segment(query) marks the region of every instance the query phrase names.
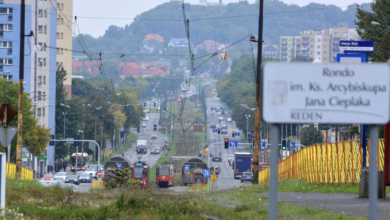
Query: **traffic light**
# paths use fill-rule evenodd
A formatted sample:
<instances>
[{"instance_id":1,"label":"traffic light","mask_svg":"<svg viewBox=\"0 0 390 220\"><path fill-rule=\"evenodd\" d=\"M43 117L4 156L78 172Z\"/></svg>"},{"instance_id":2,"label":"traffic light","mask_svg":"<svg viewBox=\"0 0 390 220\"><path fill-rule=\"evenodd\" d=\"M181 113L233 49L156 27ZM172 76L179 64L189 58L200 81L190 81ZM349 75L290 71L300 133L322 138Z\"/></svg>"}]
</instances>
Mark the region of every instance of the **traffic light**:
<instances>
[{"instance_id":1,"label":"traffic light","mask_svg":"<svg viewBox=\"0 0 390 220\"><path fill-rule=\"evenodd\" d=\"M75 140L79 140L79 135L75 135L74 138L74 146L79 146L79 142Z\"/></svg>"},{"instance_id":2,"label":"traffic light","mask_svg":"<svg viewBox=\"0 0 390 220\"><path fill-rule=\"evenodd\" d=\"M288 140L284 139L282 141L282 150L286 150L287 148L287 141Z\"/></svg>"},{"instance_id":3,"label":"traffic light","mask_svg":"<svg viewBox=\"0 0 390 220\"><path fill-rule=\"evenodd\" d=\"M54 146L54 141L50 141L49 144L50 146ZM51 135L51 138L52 140L56 138L55 137L54 135Z\"/></svg>"},{"instance_id":4,"label":"traffic light","mask_svg":"<svg viewBox=\"0 0 390 220\"><path fill-rule=\"evenodd\" d=\"M232 137L235 137L235 133L236 132L232 131Z\"/></svg>"},{"instance_id":5,"label":"traffic light","mask_svg":"<svg viewBox=\"0 0 390 220\"><path fill-rule=\"evenodd\" d=\"M218 128L218 134L220 134L221 130L220 132L220 128Z\"/></svg>"},{"instance_id":6,"label":"traffic light","mask_svg":"<svg viewBox=\"0 0 390 220\"><path fill-rule=\"evenodd\" d=\"M205 148L208 148L208 144L207 145L206 143Z\"/></svg>"},{"instance_id":7,"label":"traffic light","mask_svg":"<svg viewBox=\"0 0 390 220\"><path fill-rule=\"evenodd\" d=\"M157 124L154 124L154 131L157 131Z\"/></svg>"},{"instance_id":8,"label":"traffic light","mask_svg":"<svg viewBox=\"0 0 390 220\"><path fill-rule=\"evenodd\" d=\"M249 139L251 135L251 132L248 132L247 137Z\"/></svg>"},{"instance_id":9,"label":"traffic light","mask_svg":"<svg viewBox=\"0 0 390 220\"><path fill-rule=\"evenodd\" d=\"M229 147L229 139L225 138L225 142L224 143L225 149L228 149Z\"/></svg>"},{"instance_id":10,"label":"traffic light","mask_svg":"<svg viewBox=\"0 0 390 220\"><path fill-rule=\"evenodd\" d=\"M156 102L154 102L154 107L156 107Z\"/></svg>"},{"instance_id":11,"label":"traffic light","mask_svg":"<svg viewBox=\"0 0 390 220\"><path fill-rule=\"evenodd\" d=\"M213 111L213 107L211 107L211 111Z\"/></svg>"},{"instance_id":12,"label":"traffic light","mask_svg":"<svg viewBox=\"0 0 390 220\"><path fill-rule=\"evenodd\" d=\"M146 107L146 102L145 103L144 101L143 106Z\"/></svg>"},{"instance_id":13,"label":"traffic light","mask_svg":"<svg viewBox=\"0 0 390 220\"><path fill-rule=\"evenodd\" d=\"M224 107L219 108L222 110L223 108Z\"/></svg>"},{"instance_id":14,"label":"traffic light","mask_svg":"<svg viewBox=\"0 0 390 220\"><path fill-rule=\"evenodd\" d=\"M253 137L252 142L252 149L255 149L255 142L254 141L255 139Z\"/></svg>"}]
</instances>

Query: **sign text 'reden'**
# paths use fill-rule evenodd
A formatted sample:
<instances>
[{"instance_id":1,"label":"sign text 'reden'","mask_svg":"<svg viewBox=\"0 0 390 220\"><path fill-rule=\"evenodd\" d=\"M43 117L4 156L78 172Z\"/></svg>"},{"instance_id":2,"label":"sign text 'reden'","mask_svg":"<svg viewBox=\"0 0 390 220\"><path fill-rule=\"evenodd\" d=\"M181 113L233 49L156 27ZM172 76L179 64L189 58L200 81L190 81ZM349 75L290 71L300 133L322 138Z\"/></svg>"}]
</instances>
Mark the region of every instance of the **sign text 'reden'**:
<instances>
[{"instance_id":1,"label":"sign text 'reden'","mask_svg":"<svg viewBox=\"0 0 390 220\"><path fill-rule=\"evenodd\" d=\"M268 63L263 66L263 101L262 105L263 119L269 123L303 123L307 122L330 123L354 123L383 124L389 122L389 87L390 83L389 68L388 64L307 64L299 63L293 64Z\"/></svg>"}]
</instances>

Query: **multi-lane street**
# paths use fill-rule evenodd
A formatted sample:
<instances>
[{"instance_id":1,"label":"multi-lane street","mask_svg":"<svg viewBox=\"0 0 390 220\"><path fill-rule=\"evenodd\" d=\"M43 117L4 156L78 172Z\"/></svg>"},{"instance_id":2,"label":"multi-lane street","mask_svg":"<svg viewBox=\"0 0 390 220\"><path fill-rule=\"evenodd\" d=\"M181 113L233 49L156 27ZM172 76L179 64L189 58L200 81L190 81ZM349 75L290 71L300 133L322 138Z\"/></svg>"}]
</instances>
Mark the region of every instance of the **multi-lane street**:
<instances>
[{"instance_id":1,"label":"multi-lane street","mask_svg":"<svg viewBox=\"0 0 390 220\"><path fill-rule=\"evenodd\" d=\"M247 150L247 146L229 147L229 149L225 149L223 144L217 144L210 148L210 156L214 153L221 153L222 157L222 162L211 162L211 166L217 166L221 167L221 172L219 176L219 180L214 183L213 190L224 190L233 188L242 185L241 180L233 178L233 171L232 166L229 166L228 161L228 157L236 152L252 152ZM238 141L238 143L243 143L241 136L232 137L232 131L239 132L244 136L243 132L238 129L234 121L230 122L227 122L227 134L220 134L213 132L213 129L209 128L208 131L208 145L210 146L214 143L224 143L225 138L227 138L231 141ZM208 127L212 123L216 124L218 129L219 124L218 117L222 116L225 121L232 116L225 110L225 114L219 115L214 111L214 115L207 114L208 120ZM218 97L215 97L206 99L207 107L208 111L215 107L220 110L221 107L227 107L222 105Z\"/></svg>"}]
</instances>

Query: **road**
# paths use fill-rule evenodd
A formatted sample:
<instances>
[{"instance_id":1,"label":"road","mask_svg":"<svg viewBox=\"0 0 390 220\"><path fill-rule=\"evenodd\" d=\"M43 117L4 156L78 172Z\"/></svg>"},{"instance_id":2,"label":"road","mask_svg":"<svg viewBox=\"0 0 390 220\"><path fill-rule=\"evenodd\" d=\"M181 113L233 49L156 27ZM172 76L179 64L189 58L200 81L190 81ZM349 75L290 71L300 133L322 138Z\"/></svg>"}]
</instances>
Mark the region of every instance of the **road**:
<instances>
[{"instance_id":1,"label":"road","mask_svg":"<svg viewBox=\"0 0 390 220\"><path fill-rule=\"evenodd\" d=\"M228 166L228 157L236 152L249 152L246 146L233 147L229 147L229 149L225 149L223 144L214 145L210 150L210 153L221 153L222 157L222 162L211 162L211 166L220 166L222 170L219 176L219 180L215 181L213 189L216 190L225 190L234 188L240 186L244 184L251 184L249 183L243 183L238 179L233 179L233 171L232 166ZM232 135L232 131L239 132L243 135L243 132L238 129L234 121L230 122L227 122L227 134L223 134L213 133L211 128L208 129L208 145L219 142L224 144L224 139L227 138L231 141L238 141L238 143L244 143L241 138L236 136L233 139ZM215 97L206 99L208 112L212 106L218 109L222 107L227 107L222 105L218 97ZM213 115L207 115L208 119L208 126L211 123L218 124L218 116L215 111ZM226 112L221 116L226 120L231 117L230 113Z\"/></svg>"}]
</instances>

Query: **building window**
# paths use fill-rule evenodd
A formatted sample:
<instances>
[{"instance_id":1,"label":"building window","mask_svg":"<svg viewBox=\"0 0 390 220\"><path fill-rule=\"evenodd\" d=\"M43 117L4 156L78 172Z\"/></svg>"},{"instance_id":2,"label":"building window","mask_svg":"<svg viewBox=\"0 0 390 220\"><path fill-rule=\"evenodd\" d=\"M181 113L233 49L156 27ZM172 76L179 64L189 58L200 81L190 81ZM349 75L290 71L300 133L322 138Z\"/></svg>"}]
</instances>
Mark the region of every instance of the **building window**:
<instances>
[{"instance_id":1,"label":"building window","mask_svg":"<svg viewBox=\"0 0 390 220\"><path fill-rule=\"evenodd\" d=\"M323 48L327 48L327 45L323 45Z\"/></svg>"},{"instance_id":2,"label":"building window","mask_svg":"<svg viewBox=\"0 0 390 220\"><path fill-rule=\"evenodd\" d=\"M13 29L13 28L12 24L0 24L0 31L12 31Z\"/></svg>"},{"instance_id":3,"label":"building window","mask_svg":"<svg viewBox=\"0 0 390 220\"><path fill-rule=\"evenodd\" d=\"M46 58L43 58L43 65L46 66Z\"/></svg>"},{"instance_id":4,"label":"building window","mask_svg":"<svg viewBox=\"0 0 390 220\"><path fill-rule=\"evenodd\" d=\"M62 17L61 20L61 25L63 25L64 21Z\"/></svg>"},{"instance_id":5,"label":"building window","mask_svg":"<svg viewBox=\"0 0 390 220\"><path fill-rule=\"evenodd\" d=\"M43 58L38 58L38 66L42 66L43 65L42 60L43 62Z\"/></svg>"},{"instance_id":6,"label":"building window","mask_svg":"<svg viewBox=\"0 0 390 220\"><path fill-rule=\"evenodd\" d=\"M60 18L57 18L57 25L61 24L60 23Z\"/></svg>"},{"instance_id":7,"label":"building window","mask_svg":"<svg viewBox=\"0 0 390 220\"><path fill-rule=\"evenodd\" d=\"M42 100L42 94L39 90L37 93L37 98L36 96L37 100Z\"/></svg>"},{"instance_id":8,"label":"building window","mask_svg":"<svg viewBox=\"0 0 390 220\"><path fill-rule=\"evenodd\" d=\"M0 48L12 48L12 42L10 41L0 41Z\"/></svg>"},{"instance_id":9,"label":"building window","mask_svg":"<svg viewBox=\"0 0 390 220\"><path fill-rule=\"evenodd\" d=\"M311 45L311 48L314 48L314 45Z\"/></svg>"},{"instance_id":10,"label":"building window","mask_svg":"<svg viewBox=\"0 0 390 220\"><path fill-rule=\"evenodd\" d=\"M290 42L291 42L291 39L287 40Z\"/></svg>"},{"instance_id":11,"label":"building window","mask_svg":"<svg viewBox=\"0 0 390 220\"><path fill-rule=\"evenodd\" d=\"M38 82L38 84L42 84L42 76L38 76L37 84Z\"/></svg>"},{"instance_id":12,"label":"building window","mask_svg":"<svg viewBox=\"0 0 390 220\"><path fill-rule=\"evenodd\" d=\"M38 16L41 17L43 17L43 10L41 8L38 12Z\"/></svg>"},{"instance_id":13,"label":"building window","mask_svg":"<svg viewBox=\"0 0 390 220\"><path fill-rule=\"evenodd\" d=\"M311 42L314 42L314 38L311 38Z\"/></svg>"},{"instance_id":14,"label":"building window","mask_svg":"<svg viewBox=\"0 0 390 220\"><path fill-rule=\"evenodd\" d=\"M63 54L63 48L61 48L61 54Z\"/></svg>"},{"instance_id":15,"label":"building window","mask_svg":"<svg viewBox=\"0 0 390 220\"><path fill-rule=\"evenodd\" d=\"M56 62L56 66L58 69L59 65L59 62Z\"/></svg>"},{"instance_id":16,"label":"building window","mask_svg":"<svg viewBox=\"0 0 390 220\"><path fill-rule=\"evenodd\" d=\"M13 10L14 9L10 8L0 7L0 14L12 14Z\"/></svg>"},{"instance_id":17,"label":"building window","mask_svg":"<svg viewBox=\"0 0 390 220\"><path fill-rule=\"evenodd\" d=\"M297 43L300 43L301 41L301 39L297 39Z\"/></svg>"},{"instance_id":18,"label":"building window","mask_svg":"<svg viewBox=\"0 0 390 220\"><path fill-rule=\"evenodd\" d=\"M48 33L47 32L47 26L44 26L44 34Z\"/></svg>"},{"instance_id":19,"label":"building window","mask_svg":"<svg viewBox=\"0 0 390 220\"><path fill-rule=\"evenodd\" d=\"M320 55L322 53L319 51L317 51L317 55Z\"/></svg>"},{"instance_id":20,"label":"building window","mask_svg":"<svg viewBox=\"0 0 390 220\"><path fill-rule=\"evenodd\" d=\"M1 59L0 57L0 65L12 65L13 61L12 63L12 59Z\"/></svg>"},{"instance_id":21,"label":"building window","mask_svg":"<svg viewBox=\"0 0 390 220\"><path fill-rule=\"evenodd\" d=\"M335 31L334 36L339 36L339 34L340 33L336 32Z\"/></svg>"},{"instance_id":22,"label":"building window","mask_svg":"<svg viewBox=\"0 0 390 220\"><path fill-rule=\"evenodd\" d=\"M6 79L10 81L12 80L12 75L3 75L3 79Z\"/></svg>"},{"instance_id":23,"label":"building window","mask_svg":"<svg viewBox=\"0 0 390 220\"><path fill-rule=\"evenodd\" d=\"M63 39L63 33L61 33L61 39Z\"/></svg>"},{"instance_id":24,"label":"building window","mask_svg":"<svg viewBox=\"0 0 390 220\"><path fill-rule=\"evenodd\" d=\"M317 42L321 42L321 39L319 38L317 38Z\"/></svg>"},{"instance_id":25,"label":"building window","mask_svg":"<svg viewBox=\"0 0 390 220\"><path fill-rule=\"evenodd\" d=\"M311 54L314 54L313 50L312 52L311 50Z\"/></svg>"},{"instance_id":26,"label":"building window","mask_svg":"<svg viewBox=\"0 0 390 220\"><path fill-rule=\"evenodd\" d=\"M324 38L323 41L327 41L327 38Z\"/></svg>"},{"instance_id":27,"label":"building window","mask_svg":"<svg viewBox=\"0 0 390 220\"><path fill-rule=\"evenodd\" d=\"M324 51L323 54L326 54L326 51Z\"/></svg>"},{"instance_id":28,"label":"building window","mask_svg":"<svg viewBox=\"0 0 390 220\"><path fill-rule=\"evenodd\" d=\"M47 16L47 10L44 10L44 15L46 19Z\"/></svg>"},{"instance_id":29,"label":"building window","mask_svg":"<svg viewBox=\"0 0 390 220\"><path fill-rule=\"evenodd\" d=\"M43 76L43 84L46 84L46 76Z\"/></svg>"},{"instance_id":30,"label":"building window","mask_svg":"<svg viewBox=\"0 0 390 220\"><path fill-rule=\"evenodd\" d=\"M318 44L316 48L319 48L320 50L321 46L319 45Z\"/></svg>"},{"instance_id":31,"label":"building window","mask_svg":"<svg viewBox=\"0 0 390 220\"><path fill-rule=\"evenodd\" d=\"M343 36L348 36L348 33L347 32L343 32Z\"/></svg>"},{"instance_id":32,"label":"building window","mask_svg":"<svg viewBox=\"0 0 390 220\"><path fill-rule=\"evenodd\" d=\"M38 27L38 32L41 33L43 32L43 27L44 26L40 25Z\"/></svg>"},{"instance_id":33,"label":"building window","mask_svg":"<svg viewBox=\"0 0 390 220\"><path fill-rule=\"evenodd\" d=\"M45 116L45 108L43 106L42 111L42 115Z\"/></svg>"},{"instance_id":34,"label":"building window","mask_svg":"<svg viewBox=\"0 0 390 220\"><path fill-rule=\"evenodd\" d=\"M60 48L57 48L57 54L60 54Z\"/></svg>"},{"instance_id":35,"label":"building window","mask_svg":"<svg viewBox=\"0 0 390 220\"><path fill-rule=\"evenodd\" d=\"M37 108L37 116L41 116L41 108Z\"/></svg>"},{"instance_id":36,"label":"building window","mask_svg":"<svg viewBox=\"0 0 390 220\"><path fill-rule=\"evenodd\" d=\"M350 32L350 36L353 36L354 34L354 32Z\"/></svg>"},{"instance_id":37,"label":"building window","mask_svg":"<svg viewBox=\"0 0 390 220\"><path fill-rule=\"evenodd\" d=\"M61 33L57 32L57 39L60 39L60 34Z\"/></svg>"},{"instance_id":38,"label":"building window","mask_svg":"<svg viewBox=\"0 0 390 220\"><path fill-rule=\"evenodd\" d=\"M324 61L326 61L326 58L323 58Z\"/></svg>"},{"instance_id":39,"label":"building window","mask_svg":"<svg viewBox=\"0 0 390 220\"><path fill-rule=\"evenodd\" d=\"M57 7L60 11L60 3L57 3Z\"/></svg>"},{"instance_id":40,"label":"building window","mask_svg":"<svg viewBox=\"0 0 390 220\"><path fill-rule=\"evenodd\" d=\"M287 39L282 39L282 42L287 42Z\"/></svg>"},{"instance_id":41,"label":"building window","mask_svg":"<svg viewBox=\"0 0 390 220\"><path fill-rule=\"evenodd\" d=\"M61 7L61 9L64 10L64 4L62 2Z\"/></svg>"}]
</instances>

